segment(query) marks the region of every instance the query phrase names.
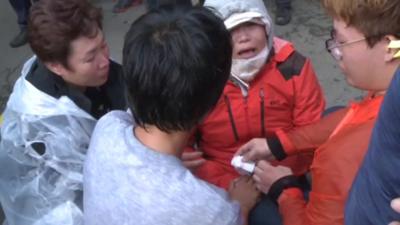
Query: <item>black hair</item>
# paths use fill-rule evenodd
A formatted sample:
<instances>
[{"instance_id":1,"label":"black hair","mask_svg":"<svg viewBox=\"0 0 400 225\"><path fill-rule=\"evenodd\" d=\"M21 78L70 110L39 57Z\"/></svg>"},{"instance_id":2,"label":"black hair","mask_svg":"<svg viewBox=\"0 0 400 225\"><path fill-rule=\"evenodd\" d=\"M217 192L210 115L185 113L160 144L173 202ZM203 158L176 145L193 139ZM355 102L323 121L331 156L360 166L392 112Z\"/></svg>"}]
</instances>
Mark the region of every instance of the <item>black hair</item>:
<instances>
[{"instance_id":1,"label":"black hair","mask_svg":"<svg viewBox=\"0 0 400 225\"><path fill-rule=\"evenodd\" d=\"M223 21L206 8L200 6L190 7L175 7L165 6L144 15L132 24L125 38L123 53L123 67L127 90L128 103L137 124L142 127L153 125L165 132L180 131L188 131L198 124L216 104L222 92L230 73L232 49L230 33L225 27Z\"/></svg>"}]
</instances>

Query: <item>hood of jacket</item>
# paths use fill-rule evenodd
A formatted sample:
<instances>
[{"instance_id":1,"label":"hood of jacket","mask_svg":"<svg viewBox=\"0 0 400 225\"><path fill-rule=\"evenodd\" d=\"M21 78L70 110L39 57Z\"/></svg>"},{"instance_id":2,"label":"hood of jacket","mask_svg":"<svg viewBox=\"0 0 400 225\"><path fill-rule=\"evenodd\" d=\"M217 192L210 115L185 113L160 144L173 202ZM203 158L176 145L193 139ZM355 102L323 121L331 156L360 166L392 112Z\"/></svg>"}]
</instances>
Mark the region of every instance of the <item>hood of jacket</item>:
<instances>
[{"instance_id":1,"label":"hood of jacket","mask_svg":"<svg viewBox=\"0 0 400 225\"><path fill-rule=\"evenodd\" d=\"M203 6L210 8L217 15L223 19L228 30L242 23L246 22L251 21L258 18L262 21L265 26L266 33L268 38L267 42L270 49L273 45L274 34L273 27L273 23L271 18L262 0L232 0L228 1L224 0L206 0Z\"/></svg>"}]
</instances>

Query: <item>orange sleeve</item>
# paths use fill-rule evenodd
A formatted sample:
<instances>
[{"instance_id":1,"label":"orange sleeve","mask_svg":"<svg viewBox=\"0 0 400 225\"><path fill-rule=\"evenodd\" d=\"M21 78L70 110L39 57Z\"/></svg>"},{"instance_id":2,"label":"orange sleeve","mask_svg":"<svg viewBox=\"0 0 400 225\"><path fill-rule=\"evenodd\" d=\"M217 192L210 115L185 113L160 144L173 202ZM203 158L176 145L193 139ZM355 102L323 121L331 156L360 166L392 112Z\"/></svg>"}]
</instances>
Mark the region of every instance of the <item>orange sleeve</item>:
<instances>
[{"instance_id":1,"label":"orange sleeve","mask_svg":"<svg viewBox=\"0 0 400 225\"><path fill-rule=\"evenodd\" d=\"M309 59L307 59L304 64L299 75L293 77L294 83L294 92L295 100L293 112L293 123L295 127L303 126L319 120L320 119L325 108L325 100L324 95L314 70Z\"/></svg>"},{"instance_id":2,"label":"orange sleeve","mask_svg":"<svg viewBox=\"0 0 400 225\"><path fill-rule=\"evenodd\" d=\"M289 188L282 191L278 199L279 211L284 225L344 225L343 216L343 204L344 200L339 196L333 196L317 194L312 191L309 194L309 200L306 202L300 189L296 188Z\"/></svg>"},{"instance_id":3,"label":"orange sleeve","mask_svg":"<svg viewBox=\"0 0 400 225\"><path fill-rule=\"evenodd\" d=\"M297 188L289 188L284 190L281 194L278 199L279 210L282 218L283 225L310 225L308 218L306 215L306 202L304 198L301 190Z\"/></svg>"},{"instance_id":4,"label":"orange sleeve","mask_svg":"<svg viewBox=\"0 0 400 225\"><path fill-rule=\"evenodd\" d=\"M281 130L276 132L278 138L286 155L292 155L300 153L312 152L321 145L326 142L337 126L340 122L345 116L349 108L343 108L328 115L324 117L320 120L314 123L304 126L296 128L287 132Z\"/></svg>"}]
</instances>

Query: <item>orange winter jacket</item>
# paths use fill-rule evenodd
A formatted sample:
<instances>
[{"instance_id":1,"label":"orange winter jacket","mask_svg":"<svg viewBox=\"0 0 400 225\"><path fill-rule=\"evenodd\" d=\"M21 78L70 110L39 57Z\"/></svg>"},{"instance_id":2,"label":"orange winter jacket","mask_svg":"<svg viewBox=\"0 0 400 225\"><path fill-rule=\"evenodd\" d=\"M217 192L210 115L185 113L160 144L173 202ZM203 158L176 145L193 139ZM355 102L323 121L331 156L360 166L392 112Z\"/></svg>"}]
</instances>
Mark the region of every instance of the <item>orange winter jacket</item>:
<instances>
[{"instance_id":1,"label":"orange winter jacket","mask_svg":"<svg viewBox=\"0 0 400 225\"><path fill-rule=\"evenodd\" d=\"M382 95L374 98L368 97L359 103L353 103L349 107L335 112L322 119L318 122L289 132L278 131L277 136L281 143L286 154L290 155L307 152L315 148L314 158L311 166L312 186L308 203L305 202L302 192L298 189L294 188L285 189L278 198L279 208L285 225L344 225L344 212L345 202L353 180L360 166L368 147L370 137L383 97Z\"/></svg>"},{"instance_id":2,"label":"orange winter jacket","mask_svg":"<svg viewBox=\"0 0 400 225\"><path fill-rule=\"evenodd\" d=\"M220 99L215 108L198 127L196 134L198 147L203 151L206 162L195 172L198 177L223 188L227 188L232 180L239 176L229 162L238 148L253 138L273 136L275 131L279 129L289 131L296 127L305 125L319 120L325 105L323 94L310 61L295 51L291 43L275 38L274 43L275 54L271 56L268 62L249 85L248 94L246 98L239 86L231 81L227 83ZM278 163L292 167L296 173L301 174L308 170L312 159L311 153L290 157ZM190 145L186 151L194 150Z\"/></svg>"}]
</instances>

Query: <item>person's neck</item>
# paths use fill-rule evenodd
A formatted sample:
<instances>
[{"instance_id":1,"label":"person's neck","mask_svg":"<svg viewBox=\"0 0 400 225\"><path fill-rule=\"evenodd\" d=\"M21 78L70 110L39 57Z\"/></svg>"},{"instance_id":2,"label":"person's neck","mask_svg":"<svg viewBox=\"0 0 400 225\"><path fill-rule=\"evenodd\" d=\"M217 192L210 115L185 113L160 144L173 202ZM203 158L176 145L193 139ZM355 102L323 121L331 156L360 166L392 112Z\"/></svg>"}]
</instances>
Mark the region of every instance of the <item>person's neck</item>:
<instances>
[{"instance_id":1,"label":"person's neck","mask_svg":"<svg viewBox=\"0 0 400 225\"><path fill-rule=\"evenodd\" d=\"M67 85L71 88L75 89L83 93L86 91L87 87L81 86L75 84L69 83L67 81Z\"/></svg>"},{"instance_id":2,"label":"person's neck","mask_svg":"<svg viewBox=\"0 0 400 225\"><path fill-rule=\"evenodd\" d=\"M144 145L155 151L166 154L173 155L177 157L180 157L182 153L184 148L186 145L190 134L189 132L177 131L169 133L163 131L154 126L146 126L146 130L142 127L138 126L133 131L136 138Z\"/></svg>"},{"instance_id":3,"label":"person's neck","mask_svg":"<svg viewBox=\"0 0 400 225\"><path fill-rule=\"evenodd\" d=\"M389 87L392 79L397 70L400 69L400 60L395 60L395 61L390 63L390 64L386 66L384 70L382 70L382 74L386 74L389 76L382 76L384 77L388 77L388 85L386 89L385 90L375 91L372 96L373 97L381 96L386 94L387 90Z\"/></svg>"}]
</instances>

